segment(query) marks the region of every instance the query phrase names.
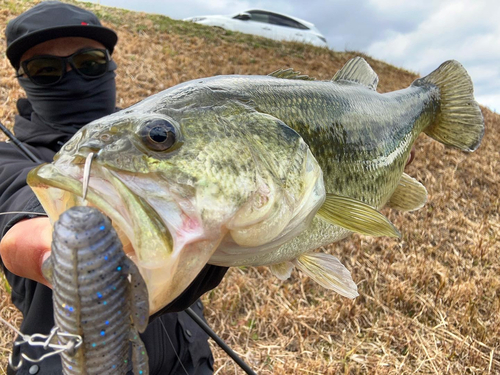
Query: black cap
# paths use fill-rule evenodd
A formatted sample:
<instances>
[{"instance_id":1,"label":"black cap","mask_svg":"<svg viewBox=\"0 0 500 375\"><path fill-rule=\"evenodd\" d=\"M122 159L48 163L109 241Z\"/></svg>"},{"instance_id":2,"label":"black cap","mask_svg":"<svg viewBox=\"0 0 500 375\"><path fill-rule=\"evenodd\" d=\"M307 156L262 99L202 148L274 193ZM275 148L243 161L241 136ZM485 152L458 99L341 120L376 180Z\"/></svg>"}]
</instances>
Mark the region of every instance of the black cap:
<instances>
[{"instance_id":1,"label":"black cap","mask_svg":"<svg viewBox=\"0 0 500 375\"><path fill-rule=\"evenodd\" d=\"M49 40L64 37L83 37L95 40L101 43L112 53L118 38L115 32L108 28L102 26L96 15L91 12L70 4L62 3L58 1L45 1L28 10L9 22L6 29L7 49L6 54L14 68L18 69L21 56L29 49L39 44Z\"/></svg>"}]
</instances>

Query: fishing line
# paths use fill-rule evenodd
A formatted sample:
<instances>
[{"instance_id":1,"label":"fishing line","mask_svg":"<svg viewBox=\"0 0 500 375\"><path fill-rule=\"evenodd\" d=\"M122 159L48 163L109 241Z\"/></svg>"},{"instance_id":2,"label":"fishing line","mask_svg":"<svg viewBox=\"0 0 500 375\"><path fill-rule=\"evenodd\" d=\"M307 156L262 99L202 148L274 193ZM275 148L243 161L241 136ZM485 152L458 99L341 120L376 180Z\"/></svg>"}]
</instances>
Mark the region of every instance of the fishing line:
<instances>
[{"instance_id":1,"label":"fishing line","mask_svg":"<svg viewBox=\"0 0 500 375\"><path fill-rule=\"evenodd\" d=\"M20 336L25 336L17 328L5 319L4 318L0 316L0 321L7 325L10 328Z\"/></svg>"},{"instance_id":2,"label":"fishing line","mask_svg":"<svg viewBox=\"0 0 500 375\"><path fill-rule=\"evenodd\" d=\"M163 322L161 319L159 319L165 333L177 358L178 360L178 361L186 374L189 375L189 374L183 364L176 350Z\"/></svg>"},{"instance_id":3,"label":"fishing line","mask_svg":"<svg viewBox=\"0 0 500 375\"><path fill-rule=\"evenodd\" d=\"M9 211L11 212L6 212L0 213L0 215L17 214L35 215L45 216L49 216L45 213L34 212L16 211Z\"/></svg>"}]
</instances>

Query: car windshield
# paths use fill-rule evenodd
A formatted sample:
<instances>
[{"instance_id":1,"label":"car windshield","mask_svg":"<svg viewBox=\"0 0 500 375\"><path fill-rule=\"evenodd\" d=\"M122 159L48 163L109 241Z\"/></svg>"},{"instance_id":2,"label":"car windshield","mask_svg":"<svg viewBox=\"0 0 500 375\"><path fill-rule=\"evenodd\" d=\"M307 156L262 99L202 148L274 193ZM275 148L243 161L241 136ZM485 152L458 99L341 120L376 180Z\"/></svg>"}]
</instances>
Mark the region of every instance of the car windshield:
<instances>
[{"instance_id":1,"label":"car windshield","mask_svg":"<svg viewBox=\"0 0 500 375\"><path fill-rule=\"evenodd\" d=\"M249 19L247 15L250 15L252 21L293 28L305 30L309 29L308 27L299 22L292 19L288 17L270 12L260 11L248 11L234 15L232 18L236 19L247 20Z\"/></svg>"}]
</instances>

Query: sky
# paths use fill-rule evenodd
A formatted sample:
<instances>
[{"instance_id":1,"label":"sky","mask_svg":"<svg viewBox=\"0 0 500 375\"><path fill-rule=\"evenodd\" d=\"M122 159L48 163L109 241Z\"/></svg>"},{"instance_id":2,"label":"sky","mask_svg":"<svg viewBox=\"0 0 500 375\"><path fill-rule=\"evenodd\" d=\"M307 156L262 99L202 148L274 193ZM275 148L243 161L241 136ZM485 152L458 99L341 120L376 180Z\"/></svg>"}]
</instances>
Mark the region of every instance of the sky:
<instances>
[{"instance_id":1,"label":"sky","mask_svg":"<svg viewBox=\"0 0 500 375\"><path fill-rule=\"evenodd\" d=\"M330 48L337 51L359 51L394 65L426 76L446 60L455 59L464 66L472 78L476 101L500 114L500 2L496 0L308 0L209 0L90 0L94 3L144 12L162 14L174 19L181 19L193 16L237 13L248 9L263 9L298 17L313 23L326 36Z\"/></svg>"}]
</instances>

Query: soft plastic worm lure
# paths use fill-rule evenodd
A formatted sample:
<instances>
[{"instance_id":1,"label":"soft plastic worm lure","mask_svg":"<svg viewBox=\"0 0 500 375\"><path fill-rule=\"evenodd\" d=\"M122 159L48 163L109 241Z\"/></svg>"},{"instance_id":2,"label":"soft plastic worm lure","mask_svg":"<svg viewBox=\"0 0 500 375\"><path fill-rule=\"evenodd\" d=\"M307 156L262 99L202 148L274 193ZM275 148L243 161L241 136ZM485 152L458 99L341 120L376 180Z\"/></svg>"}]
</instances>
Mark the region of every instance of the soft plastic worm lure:
<instances>
[{"instance_id":1,"label":"soft plastic worm lure","mask_svg":"<svg viewBox=\"0 0 500 375\"><path fill-rule=\"evenodd\" d=\"M147 290L144 282L135 265L124 254L121 243L108 218L95 208L89 207L73 207L64 212L54 226L52 250L52 254L43 264L44 275L53 284L54 317L56 326L63 332L81 336L84 343L73 352L67 351L61 353L64 374L93 374L125 374L132 369L135 375L145 375L149 373L146 349L138 334L146 328L149 314ZM57 339L63 342L64 336Z\"/></svg>"}]
</instances>

